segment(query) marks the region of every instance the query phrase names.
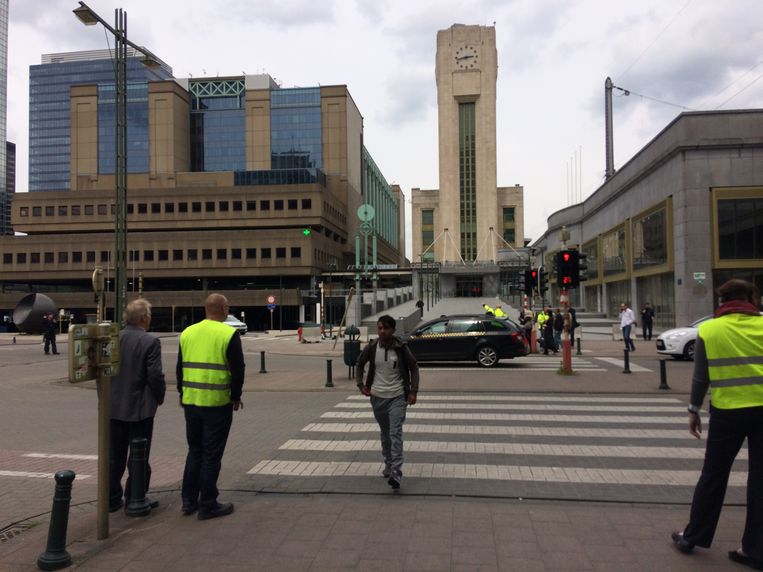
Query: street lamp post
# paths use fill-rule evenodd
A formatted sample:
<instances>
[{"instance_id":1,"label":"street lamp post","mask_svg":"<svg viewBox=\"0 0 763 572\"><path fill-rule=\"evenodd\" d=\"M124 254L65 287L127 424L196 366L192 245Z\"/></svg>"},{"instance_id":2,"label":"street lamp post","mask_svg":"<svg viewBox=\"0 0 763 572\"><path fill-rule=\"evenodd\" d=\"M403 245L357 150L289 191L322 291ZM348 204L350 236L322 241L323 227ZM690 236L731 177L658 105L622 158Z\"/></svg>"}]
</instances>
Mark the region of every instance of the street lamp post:
<instances>
[{"instance_id":1,"label":"street lamp post","mask_svg":"<svg viewBox=\"0 0 763 572\"><path fill-rule=\"evenodd\" d=\"M115 271L114 322L122 323L124 309L126 305L127 237L127 47L129 46L144 56L143 63L147 65L157 65L159 60L155 55L145 48L136 45L127 39L127 14L120 8L115 10L115 27L111 26L81 0L78 7L72 11L84 25L94 25L99 23L115 37L115 74L116 96L115 100L116 118L116 148L115 185L116 189L115 218Z\"/></svg>"}]
</instances>

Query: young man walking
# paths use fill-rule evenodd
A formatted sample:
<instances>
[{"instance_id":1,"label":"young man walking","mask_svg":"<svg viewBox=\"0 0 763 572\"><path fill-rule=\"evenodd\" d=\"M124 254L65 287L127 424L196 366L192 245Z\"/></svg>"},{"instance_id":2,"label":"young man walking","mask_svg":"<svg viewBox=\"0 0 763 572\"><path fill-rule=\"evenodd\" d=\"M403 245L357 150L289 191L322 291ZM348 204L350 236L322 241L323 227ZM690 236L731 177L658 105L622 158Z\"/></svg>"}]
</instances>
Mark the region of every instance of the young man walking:
<instances>
[{"instance_id":1,"label":"young man walking","mask_svg":"<svg viewBox=\"0 0 763 572\"><path fill-rule=\"evenodd\" d=\"M375 417L380 427L382 451L384 462L383 476L388 479L388 484L395 490L400 488L402 477L403 453L403 427L407 406L415 404L419 385L419 372L416 358L395 334L396 321L389 314L380 317L377 323L378 339L370 341L361 353L356 364L356 379L358 387L363 395L369 396ZM369 364L368 373L364 384L363 377L365 364Z\"/></svg>"}]
</instances>

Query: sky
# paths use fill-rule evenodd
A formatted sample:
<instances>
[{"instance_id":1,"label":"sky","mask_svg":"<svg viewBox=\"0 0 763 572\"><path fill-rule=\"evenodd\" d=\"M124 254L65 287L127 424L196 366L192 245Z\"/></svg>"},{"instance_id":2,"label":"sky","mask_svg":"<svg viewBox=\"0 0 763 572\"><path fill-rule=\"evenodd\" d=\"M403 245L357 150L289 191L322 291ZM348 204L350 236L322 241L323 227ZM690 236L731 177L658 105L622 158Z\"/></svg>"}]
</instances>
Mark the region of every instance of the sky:
<instances>
[{"instance_id":1,"label":"sky","mask_svg":"<svg viewBox=\"0 0 763 572\"><path fill-rule=\"evenodd\" d=\"M524 186L526 239L536 239L544 233L549 215L592 194L603 182L605 164L604 123L604 83L607 76L631 95L615 89L613 111L615 168L623 165L682 111L763 107L763 0L518 0L290 0L89 0L89 6L111 23L115 8L121 7L128 13L128 39L149 49L171 66L177 78L269 73L284 87L346 84L364 119L364 142L389 183L399 183L407 199L407 233L410 237L410 190L438 188L437 114L435 72L436 31L460 24L495 25L498 51L497 120L498 186ZM101 49L114 45L101 26L83 26L71 12L78 4L75 0L10 0L8 55L8 140L17 143L17 191L26 191L28 175L28 70L46 53Z\"/></svg>"}]
</instances>

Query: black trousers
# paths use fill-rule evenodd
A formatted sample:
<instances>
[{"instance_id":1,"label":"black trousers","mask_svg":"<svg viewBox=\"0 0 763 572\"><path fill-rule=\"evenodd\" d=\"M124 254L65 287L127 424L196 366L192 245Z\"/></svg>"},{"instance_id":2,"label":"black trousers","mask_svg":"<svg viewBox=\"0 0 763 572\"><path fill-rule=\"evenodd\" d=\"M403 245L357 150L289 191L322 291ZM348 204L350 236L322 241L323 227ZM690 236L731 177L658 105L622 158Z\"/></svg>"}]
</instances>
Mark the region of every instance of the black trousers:
<instances>
[{"instance_id":1,"label":"black trousers","mask_svg":"<svg viewBox=\"0 0 763 572\"><path fill-rule=\"evenodd\" d=\"M147 439L146 458L149 458L153 430L154 418L150 417L136 422L130 422L110 419L110 504L117 505L123 496L121 481L127 465L129 448L132 439L143 438ZM131 489L131 476L128 471L128 477L125 485L124 494L125 499L129 500ZM147 492L150 484L151 470L150 463L146 463L145 488Z\"/></svg>"},{"instance_id":2,"label":"black trousers","mask_svg":"<svg viewBox=\"0 0 763 572\"><path fill-rule=\"evenodd\" d=\"M652 336L653 326L651 322L648 323L644 322L642 324L642 331L643 339L646 340L651 340Z\"/></svg>"},{"instance_id":3,"label":"black trousers","mask_svg":"<svg viewBox=\"0 0 763 572\"><path fill-rule=\"evenodd\" d=\"M217 482L221 467L221 462L232 422L233 404L218 407L202 407L191 405L184 405L188 451L182 485L182 499L184 503L198 503L203 507L212 507L216 504L218 495Z\"/></svg>"},{"instance_id":4,"label":"black trousers","mask_svg":"<svg viewBox=\"0 0 763 572\"><path fill-rule=\"evenodd\" d=\"M732 465L745 439L748 440L747 510L745 528L742 540L742 547L746 554L757 560L763 561L763 407L723 410L711 407L705 460L700 478L694 493L689 523L685 529L684 538L698 546L707 548L711 546L720 515Z\"/></svg>"},{"instance_id":5,"label":"black trousers","mask_svg":"<svg viewBox=\"0 0 763 572\"><path fill-rule=\"evenodd\" d=\"M58 353L57 350L56 338L55 334L46 333L44 336L44 353L48 354L52 346L52 351L54 354Z\"/></svg>"}]
</instances>

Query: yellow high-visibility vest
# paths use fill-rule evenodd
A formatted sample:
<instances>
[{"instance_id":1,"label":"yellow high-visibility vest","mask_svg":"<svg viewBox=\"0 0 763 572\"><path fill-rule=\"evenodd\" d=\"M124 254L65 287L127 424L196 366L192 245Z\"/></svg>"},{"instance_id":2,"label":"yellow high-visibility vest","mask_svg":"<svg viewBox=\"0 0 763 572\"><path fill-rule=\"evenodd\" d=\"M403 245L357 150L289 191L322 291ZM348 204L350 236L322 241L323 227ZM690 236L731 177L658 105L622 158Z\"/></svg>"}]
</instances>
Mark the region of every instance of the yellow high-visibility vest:
<instances>
[{"instance_id":1,"label":"yellow high-visibility vest","mask_svg":"<svg viewBox=\"0 0 763 572\"><path fill-rule=\"evenodd\" d=\"M180 336L183 378L182 385L182 404L210 407L226 405L232 401L230 388L231 376L226 356L228 345L236 329L217 321L206 319L185 329Z\"/></svg>"},{"instance_id":2,"label":"yellow high-visibility vest","mask_svg":"<svg viewBox=\"0 0 763 572\"><path fill-rule=\"evenodd\" d=\"M755 316L738 313L732 313L705 322L699 326L699 335L704 342L708 363L712 406L721 409L733 409L763 406L763 316Z\"/></svg>"}]
</instances>

